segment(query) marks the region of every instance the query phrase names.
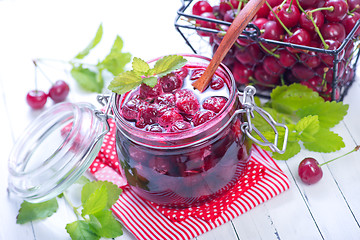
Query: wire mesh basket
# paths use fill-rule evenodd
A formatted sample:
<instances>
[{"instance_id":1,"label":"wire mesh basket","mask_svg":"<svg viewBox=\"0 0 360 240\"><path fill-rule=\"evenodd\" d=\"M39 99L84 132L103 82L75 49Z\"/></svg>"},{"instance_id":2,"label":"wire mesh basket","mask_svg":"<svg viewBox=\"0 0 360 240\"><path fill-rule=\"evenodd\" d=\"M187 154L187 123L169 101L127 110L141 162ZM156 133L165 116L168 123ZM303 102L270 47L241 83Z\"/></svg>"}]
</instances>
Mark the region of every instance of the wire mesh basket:
<instances>
[{"instance_id":1,"label":"wire mesh basket","mask_svg":"<svg viewBox=\"0 0 360 240\"><path fill-rule=\"evenodd\" d=\"M254 85L257 89L257 95L263 97L269 97L272 89L277 86L290 84L296 82L306 85L316 91L326 100L342 101L355 79L356 68L360 52L359 47L360 21L359 19L339 44L326 49L320 46L311 44L305 45L295 44L289 41L265 39L261 34L261 29L252 21L242 33L223 61L231 70L237 82L238 87L241 91L247 85ZM178 10L175 22L175 27L193 52L211 58L227 29L231 25L231 21L224 21L222 17L210 18L206 16L192 14L192 8L199 0L182 0L182 7ZM220 0L209 1L210 5L216 7ZM275 62L282 67L278 68L274 63ZM228 2L226 0L220 2Z\"/></svg>"}]
</instances>

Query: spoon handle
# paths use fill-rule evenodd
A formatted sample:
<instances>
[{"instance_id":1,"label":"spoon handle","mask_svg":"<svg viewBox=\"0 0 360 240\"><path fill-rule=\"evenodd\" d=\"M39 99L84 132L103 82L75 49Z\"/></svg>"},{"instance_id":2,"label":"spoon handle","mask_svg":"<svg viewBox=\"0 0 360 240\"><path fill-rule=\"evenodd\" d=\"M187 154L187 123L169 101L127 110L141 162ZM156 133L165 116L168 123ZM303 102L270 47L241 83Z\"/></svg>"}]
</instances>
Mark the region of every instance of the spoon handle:
<instances>
[{"instance_id":1,"label":"spoon handle","mask_svg":"<svg viewBox=\"0 0 360 240\"><path fill-rule=\"evenodd\" d=\"M252 20L254 16L260 8L265 2L265 0L250 0L245 6L239 13L233 21L228 30L224 36L218 48L214 54L208 66L202 76L192 84L194 88L202 92L206 89L210 82L213 75L220 64L226 55L241 33L246 27L248 23Z\"/></svg>"}]
</instances>

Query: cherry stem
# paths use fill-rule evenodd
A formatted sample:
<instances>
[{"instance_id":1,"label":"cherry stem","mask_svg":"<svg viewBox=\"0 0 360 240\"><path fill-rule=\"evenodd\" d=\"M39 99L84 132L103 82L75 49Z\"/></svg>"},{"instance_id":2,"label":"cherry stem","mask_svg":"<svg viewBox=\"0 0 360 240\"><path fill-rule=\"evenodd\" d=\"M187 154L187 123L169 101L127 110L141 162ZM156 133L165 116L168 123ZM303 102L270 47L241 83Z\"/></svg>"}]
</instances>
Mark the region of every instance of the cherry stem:
<instances>
[{"instance_id":1,"label":"cherry stem","mask_svg":"<svg viewBox=\"0 0 360 240\"><path fill-rule=\"evenodd\" d=\"M324 7L318 8L311 10L311 12L322 11L323 10L332 12L333 10L334 12L334 7L332 6L328 7Z\"/></svg>"},{"instance_id":2,"label":"cherry stem","mask_svg":"<svg viewBox=\"0 0 360 240\"><path fill-rule=\"evenodd\" d=\"M269 8L272 13L273 13L275 18L277 19L280 24L289 35L290 36L294 35L293 34L283 23L279 18L270 5L266 0L265 2Z\"/></svg>"},{"instance_id":3,"label":"cherry stem","mask_svg":"<svg viewBox=\"0 0 360 240\"><path fill-rule=\"evenodd\" d=\"M77 209L79 208L75 206L74 206L67 195L66 192L63 192L63 194L65 201L68 205L72 207L73 211L75 214L78 220L80 220L82 218L81 215Z\"/></svg>"},{"instance_id":4,"label":"cherry stem","mask_svg":"<svg viewBox=\"0 0 360 240\"><path fill-rule=\"evenodd\" d=\"M263 49L265 51L271 55L279 59L280 57L280 55L279 54L275 54L275 53L264 46L262 42L259 42L259 44Z\"/></svg>"},{"instance_id":5,"label":"cherry stem","mask_svg":"<svg viewBox=\"0 0 360 240\"><path fill-rule=\"evenodd\" d=\"M37 92L38 91L37 80L37 71L38 67L36 62L37 61L33 60L33 63L35 67L34 75L35 85L35 91Z\"/></svg>"},{"instance_id":6,"label":"cherry stem","mask_svg":"<svg viewBox=\"0 0 360 240\"><path fill-rule=\"evenodd\" d=\"M302 8L299 2L299 0L296 0L297 4L299 8L306 16L306 17L310 19L314 27L315 31L318 35L321 41L324 46L325 49L327 49L330 47L326 43L320 31L320 30L316 24L314 19L312 15L312 13L318 10L320 8L312 10L307 12Z\"/></svg>"},{"instance_id":7,"label":"cherry stem","mask_svg":"<svg viewBox=\"0 0 360 240\"><path fill-rule=\"evenodd\" d=\"M34 63L37 68L49 82L53 85L53 82L51 80L45 73L38 65L36 62L36 60L33 60Z\"/></svg>"},{"instance_id":8,"label":"cherry stem","mask_svg":"<svg viewBox=\"0 0 360 240\"><path fill-rule=\"evenodd\" d=\"M330 160L318 165L320 167L331 162L336 160L340 158L350 154L354 152L359 150L360 149L360 145L357 145L353 150L340 156Z\"/></svg>"},{"instance_id":9,"label":"cherry stem","mask_svg":"<svg viewBox=\"0 0 360 240\"><path fill-rule=\"evenodd\" d=\"M291 7L293 3L293 0L291 0L289 6L287 10L286 10L288 13L291 12Z\"/></svg>"}]
</instances>

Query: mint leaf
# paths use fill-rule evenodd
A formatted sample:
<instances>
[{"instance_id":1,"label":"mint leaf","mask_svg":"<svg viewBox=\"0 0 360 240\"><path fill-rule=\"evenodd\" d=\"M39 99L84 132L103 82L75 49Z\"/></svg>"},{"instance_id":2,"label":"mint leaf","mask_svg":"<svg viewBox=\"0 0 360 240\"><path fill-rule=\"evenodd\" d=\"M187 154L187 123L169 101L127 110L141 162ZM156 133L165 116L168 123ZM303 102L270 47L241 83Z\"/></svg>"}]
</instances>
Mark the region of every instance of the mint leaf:
<instances>
[{"instance_id":1,"label":"mint leaf","mask_svg":"<svg viewBox=\"0 0 360 240\"><path fill-rule=\"evenodd\" d=\"M168 55L158 60L155 64L154 69L154 73L159 77L165 76L166 75L173 71L178 69L182 67L186 64L187 60L181 56L177 55Z\"/></svg>"},{"instance_id":2,"label":"mint leaf","mask_svg":"<svg viewBox=\"0 0 360 240\"><path fill-rule=\"evenodd\" d=\"M98 235L105 238L115 238L122 235L123 233L122 229L122 225L115 219L111 211L109 210L104 210L102 211L95 214L95 215L97 219L100 223L101 227L98 231Z\"/></svg>"},{"instance_id":3,"label":"mint leaf","mask_svg":"<svg viewBox=\"0 0 360 240\"><path fill-rule=\"evenodd\" d=\"M318 93L301 84L292 84L288 86L286 85L277 87L272 91L271 96L271 103L272 107L279 112L291 114L295 111L306 106L312 105L312 104L320 102L324 102L323 98L320 97Z\"/></svg>"},{"instance_id":4,"label":"mint leaf","mask_svg":"<svg viewBox=\"0 0 360 240\"><path fill-rule=\"evenodd\" d=\"M92 193L90 195L83 203L83 205L82 216L83 216L95 213L100 211L104 209L107 205L108 196L107 195L107 190L105 185L102 185L101 187L97 189Z\"/></svg>"},{"instance_id":5,"label":"mint leaf","mask_svg":"<svg viewBox=\"0 0 360 240\"><path fill-rule=\"evenodd\" d=\"M150 69L150 67L148 63L141 59L136 57L135 56L132 63L132 67L135 72L140 75L146 75L146 74Z\"/></svg>"},{"instance_id":6,"label":"mint leaf","mask_svg":"<svg viewBox=\"0 0 360 240\"><path fill-rule=\"evenodd\" d=\"M83 50L75 56L75 58L80 59L82 59L89 54L90 50L94 48L100 41L102 37L103 32L103 28L101 23L100 26L99 26L95 36L85 49Z\"/></svg>"},{"instance_id":7,"label":"mint leaf","mask_svg":"<svg viewBox=\"0 0 360 240\"><path fill-rule=\"evenodd\" d=\"M32 203L25 201L21 204L21 207L17 216L17 220L16 223L21 224L23 224L32 221L42 219L44 219L51 216L52 215L57 211L58 207L58 203L56 199L57 198L54 198L47 201L39 203Z\"/></svg>"},{"instance_id":8,"label":"mint leaf","mask_svg":"<svg viewBox=\"0 0 360 240\"><path fill-rule=\"evenodd\" d=\"M315 139L314 134L315 134L319 131L320 125L319 120L317 115L313 116L310 115L303 118L295 125L295 130L299 133L300 139L301 141L306 142L310 142L315 141Z\"/></svg>"},{"instance_id":9,"label":"mint leaf","mask_svg":"<svg viewBox=\"0 0 360 240\"><path fill-rule=\"evenodd\" d=\"M309 150L311 151L327 153L332 152L339 150L344 147L345 147L345 145L342 138L337 134L327 129L321 128L320 128L318 132L314 135L315 140L310 142L304 142L304 147Z\"/></svg>"},{"instance_id":10,"label":"mint leaf","mask_svg":"<svg viewBox=\"0 0 360 240\"><path fill-rule=\"evenodd\" d=\"M66 225L66 229L70 236L72 240L96 240L100 239L100 236L97 235L94 228L90 225L92 224L83 220L79 220L72 223Z\"/></svg>"},{"instance_id":11,"label":"mint leaf","mask_svg":"<svg viewBox=\"0 0 360 240\"><path fill-rule=\"evenodd\" d=\"M123 94L133 89L138 86L142 83L142 77L137 74L133 71L128 71L121 73L112 80L109 85L108 89L114 92L119 94Z\"/></svg>"},{"instance_id":12,"label":"mint leaf","mask_svg":"<svg viewBox=\"0 0 360 240\"><path fill-rule=\"evenodd\" d=\"M129 53L124 53L122 52L123 46L123 41L121 37L117 36L111 49L110 53L105 57L103 61L98 64L99 69L100 68L105 68L115 76L119 74L124 71L126 65L130 62L131 58L131 54Z\"/></svg>"},{"instance_id":13,"label":"mint leaf","mask_svg":"<svg viewBox=\"0 0 360 240\"><path fill-rule=\"evenodd\" d=\"M301 149L301 147L299 143L297 142L292 142L288 141L287 144L286 151L282 154L280 154L276 152L274 152L272 156L276 159L279 160L287 160L292 157L299 153Z\"/></svg>"},{"instance_id":14,"label":"mint leaf","mask_svg":"<svg viewBox=\"0 0 360 240\"><path fill-rule=\"evenodd\" d=\"M106 207L107 209L111 208L113 204L117 201L122 191L118 186L110 182L106 181L95 181L93 182L89 182L88 184L84 185L81 194L81 200L82 204L84 204L90 196L92 194L98 189L103 186L107 187L106 188L107 193L107 198Z\"/></svg>"},{"instance_id":15,"label":"mint leaf","mask_svg":"<svg viewBox=\"0 0 360 240\"><path fill-rule=\"evenodd\" d=\"M158 80L157 77L148 77L143 79L143 83L144 83L149 86L152 87L153 87L157 84Z\"/></svg>"},{"instance_id":16,"label":"mint leaf","mask_svg":"<svg viewBox=\"0 0 360 240\"><path fill-rule=\"evenodd\" d=\"M347 113L347 111L349 107L347 104L343 104L342 102L338 102L332 101L334 102L322 102L316 103L312 105L307 106L298 110L296 113L300 118L302 118L308 115L318 115L319 120L321 128L331 128L338 124L344 117Z\"/></svg>"},{"instance_id":17,"label":"mint leaf","mask_svg":"<svg viewBox=\"0 0 360 240\"><path fill-rule=\"evenodd\" d=\"M91 70L87 68L83 68L83 67L84 66L80 65L77 67L73 67L70 73L71 73L72 76L83 89L88 91L101 93L103 86L103 81L100 80L96 72L92 71Z\"/></svg>"},{"instance_id":18,"label":"mint leaf","mask_svg":"<svg viewBox=\"0 0 360 240\"><path fill-rule=\"evenodd\" d=\"M157 78L164 76L173 71L182 67L186 64L187 60L181 56L175 55L170 55L162 58L156 61L154 68L150 68L148 64L144 61L139 58L134 57L132 64L133 70L121 73L114 78L110 83L108 89L118 94L123 94L135 88L143 83L151 87L155 86L157 82Z\"/></svg>"}]
</instances>

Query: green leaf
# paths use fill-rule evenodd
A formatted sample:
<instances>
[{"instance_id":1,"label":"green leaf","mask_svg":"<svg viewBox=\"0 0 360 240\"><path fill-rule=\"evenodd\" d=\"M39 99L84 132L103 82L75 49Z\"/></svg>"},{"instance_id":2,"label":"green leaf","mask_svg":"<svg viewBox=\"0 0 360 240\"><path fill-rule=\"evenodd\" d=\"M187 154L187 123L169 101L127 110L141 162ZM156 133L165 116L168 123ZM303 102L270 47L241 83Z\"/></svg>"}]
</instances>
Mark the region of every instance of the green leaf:
<instances>
[{"instance_id":1,"label":"green leaf","mask_svg":"<svg viewBox=\"0 0 360 240\"><path fill-rule=\"evenodd\" d=\"M332 101L334 102L330 102L326 101L328 102L322 102L316 103L312 105L307 106L298 110L296 113L300 118L302 118L308 115L318 115L319 120L321 128L331 128L338 124L344 117L347 113L347 111L349 107L349 105L338 102Z\"/></svg>"},{"instance_id":2,"label":"green leaf","mask_svg":"<svg viewBox=\"0 0 360 240\"><path fill-rule=\"evenodd\" d=\"M332 152L339 150L344 147L345 147L345 145L342 138L337 134L327 129L321 128L320 128L318 132L314 135L315 141L308 142L304 142L304 147L309 150L311 151L327 153Z\"/></svg>"},{"instance_id":3,"label":"green leaf","mask_svg":"<svg viewBox=\"0 0 360 240\"><path fill-rule=\"evenodd\" d=\"M121 73L114 78L110 83L109 87L107 88L112 91L119 94L123 94L133 89L138 86L142 83L142 78L133 71L128 71Z\"/></svg>"},{"instance_id":4,"label":"green leaf","mask_svg":"<svg viewBox=\"0 0 360 240\"><path fill-rule=\"evenodd\" d=\"M320 102L324 102L323 98L320 97L318 93L312 90L301 84L292 84L288 86L286 85L277 87L272 91L271 96L271 103L273 108L279 112L291 114L295 111L306 106L312 105L312 104Z\"/></svg>"},{"instance_id":5,"label":"green leaf","mask_svg":"<svg viewBox=\"0 0 360 240\"><path fill-rule=\"evenodd\" d=\"M297 142L292 142L288 141L287 144L286 151L282 154L280 154L276 152L273 153L272 157L277 160L287 160L292 157L299 153L301 149L301 148L300 144L296 141Z\"/></svg>"},{"instance_id":6,"label":"green leaf","mask_svg":"<svg viewBox=\"0 0 360 240\"><path fill-rule=\"evenodd\" d=\"M32 221L42 219L44 219L51 216L52 215L57 211L58 207L58 203L56 199L57 198L54 198L47 201L39 203L32 203L25 201L21 204L21 206L19 210L19 214L17 215L17 219L16 223L21 224L23 224Z\"/></svg>"},{"instance_id":7,"label":"green leaf","mask_svg":"<svg viewBox=\"0 0 360 240\"><path fill-rule=\"evenodd\" d=\"M101 23L100 26L99 26L95 36L85 49L83 50L75 56L75 58L80 59L82 59L89 54L90 50L94 48L100 41L102 37L103 32L103 28Z\"/></svg>"},{"instance_id":8,"label":"green leaf","mask_svg":"<svg viewBox=\"0 0 360 240\"><path fill-rule=\"evenodd\" d=\"M108 238L115 238L122 235L123 233L122 229L122 225L115 219L111 211L109 210L105 210L100 212L99 212L95 215L97 219L100 223L101 224L101 228L99 229L98 233L101 237Z\"/></svg>"},{"instance_id":9,"label":"green leaf","mask_svg":"<svg viewBox=\"0 0 360 240\"><path fill-rule=\"evenodd\" d=\"M110 182L106 181L93 181L95 182L90 182L83 186L81 194L81 200L82 204L84 204L93 192L94 192L102 186L106 186L107 194L107 200L106 207L107 209L111 208L113 204L117 201L122 191L118 186Z\"/></svg>"},{"instance_id":10,"label":"green leaf","mask_svg":"<svg viewBox=\"0 0 360 240\"><path fill-rule=\"evenodd\" d=\"M121 37L117 36L111 49L110 53L105 57L103 61L98 64L98 67L106 69L110 72L115 76L123 72L124 72L125 67L131 60L131 54L129 53L123 53L122 51L123 45L123 41Z\"/></svg>"},{"instance_id":11,"label":"green leaf","mask_svg":"<svg viewBox=\"0 0 360 240\"><path fill-rule=\"evenodd\" d=\"M317 115L313 116L310 115L303 118L295 125L295 130L299 133L300 139L301 140L304 142L311 142L315 140L314 134L315 134L319 131L320 127L320 125L319 120Z\"/></svg>"},{"instance_id":12,"label":"green leaf","mask_svg":"<svg viewBox=\"0 0 360 240\"><path fill-rule=\"evenodd\" d=\"M100 239L100 236L97 235L94 228L90 225L92 224L83 220L79 220L77 221L76 221L66 225L66 229L70 236L72 240L96 240Z\"/></svg>"},{"instance_id":13,"label":"green leaf","mask_svg":"<svg viewBox=\"0 0 360 240\"><path fill-rule=\"evenodd\" d=\"M144 75L149 71L150 67L148 63L141 59L136 57L135 56L132 63L132 67L135 72L140 75Z\"/></svg>"},{"instance_id":14,"label":"green leaf","mask_svg":"<svg viewBox=\"0 0 360 240\"><path fill-rule=\"evenodd\" d=\"M92 71L91 70L87 68L83 68L81 64L80 66L72 68L71 72L70 72L72 76L83 89L92 92L96 92L101 93L103 87L103 83L101 80L99 83L99 77L96 72Z\"/></svg>"},{"instance_id":15,"label":"green leaf","mask_svg":"<svg viewBox=\"0 0 360 240\"><path fill-rule=\"evenodd\" d=\"M108 196L107 195L107 190L105 185L101 185L101 187L96 189L95 191L91 193L89 197L83 202L83 206L82 215L83 216L96 213L97 212L102 211L107 205Z\"/></svg>"},{"instance_id":16,"label":"green leaf","mask_svg":"<svg viewBox=\"0 0 360 240\"><path fill-rule=\"evenodd\" d=\"M146 77L148 78L143 78L143 83L144 83L149 86L152 87L153 87L157 84L158 80L157 77Z\"/></svg>"},{"instance_id":17,"label":"green leaf","mask_svg":"<svg viewBox=\"0 0 360 240\"><path fill-rule=\"evenodd\" d=\"M186 64L187 60L181 56L177 55L168 55L158 60L155 64L154 69L154 73L160 77L164 76L175 70L176 70L182 67Z\"/></svg>"}]
</instances>

